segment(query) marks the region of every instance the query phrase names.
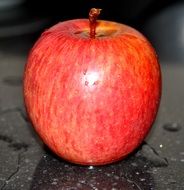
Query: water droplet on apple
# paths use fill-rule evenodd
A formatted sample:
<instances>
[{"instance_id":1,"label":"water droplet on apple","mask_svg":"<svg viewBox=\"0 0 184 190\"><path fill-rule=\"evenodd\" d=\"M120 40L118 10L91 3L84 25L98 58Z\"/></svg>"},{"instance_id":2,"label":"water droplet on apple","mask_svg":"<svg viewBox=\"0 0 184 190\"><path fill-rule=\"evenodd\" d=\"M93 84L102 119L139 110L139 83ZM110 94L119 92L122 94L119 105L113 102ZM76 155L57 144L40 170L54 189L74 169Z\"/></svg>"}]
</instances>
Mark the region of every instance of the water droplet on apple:
<instances>
[{"instance_id":1,"label":"water droplet on apple","mask_svg":"<svg viewBox=\"0 0 184 190\"><path fill-rule=\"evenodd\" d=\"M85 81L85 86L88 86L89 82L87 81Z\"/></svg>"},{"instance_id":2,"label":"water droplet on apple","mask_svg":"<svg viewBox=\"0 0 184 190\"><path fill-rule=\"evenodd\" d=\"M180 130L181 129L181 125L177 124L179 123L173 122L175 123L165 123L167 124L163 125L163 128L167 131L172 132L176 132Z\"/></svg>"},{"instance_id":3,"label":"water droplet on apple","mask_svg":"<svg viewBox=\"0 0 184 190\"><path fill-rule=\"evenodd\" d=\"M92 84L94 85L98 85L99 83L99 81L96 81Z\"/></svg>"},{"instance_id":4,"label":"water droplet on apple","mask_svg":"<svg viewBox=\"0 0 184 190\"><path fill-rule=\"evenodd\" d=\"M84 76L85 74L86 76L87 70L86 68L83 72Z\"/></svg>"}]
</instances>

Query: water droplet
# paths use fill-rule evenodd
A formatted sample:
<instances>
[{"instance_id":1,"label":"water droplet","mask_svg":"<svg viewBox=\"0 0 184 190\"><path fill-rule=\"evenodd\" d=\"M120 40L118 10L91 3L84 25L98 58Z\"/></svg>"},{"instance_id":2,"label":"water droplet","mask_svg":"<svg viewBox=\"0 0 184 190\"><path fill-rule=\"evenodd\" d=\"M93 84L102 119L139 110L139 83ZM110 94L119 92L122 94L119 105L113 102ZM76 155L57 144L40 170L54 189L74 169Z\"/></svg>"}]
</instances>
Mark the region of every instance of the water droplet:
<instances>
[{"instance_id":1,"label":"water droplet","mask_svg":"<svg viewBox=\"0 0 184 190\"><path fill-rule=\"evenodd\" d=\"M141 149L139 154L143 157L144 157L149 161L150 161L151 164L153 164L153 166L158 167L164 167L168 166L168 162L166 158L161 157L154 148L153 148L147 144L145 144L141 147L143 148Z\"/></svg>"},{"instance_id":2,"label":"water droplet","mask_svg":"<svg viewBox=\"0 0 184 190\"><path fill-rule=\"evenodd\" d=\"M120 177L116 175L114 177L115 180L119 180Z\"/></svg>"},{"instance_id":3,"label":"water droplet","mask_svg":"<svg viewBox=\"0 0 184 190\"><path fill-rule=\"evenodd\" d=\"M85 85L88 86L89 82L87 81L85 81Z\"/></svg>"},{"instance_id":4,"label":"water droplet","mask_svg":"<svg viewBox=\"0 0 184 190\"><path fill-rule=\"evenodd\" d=\"M54 181L50 184L55 185L57 185L57 183L58 182Z\"/></svg>"},{"instance_id":5,"label":"water droplet","mask_svg":"<svg viewBox=\"0 0 184 190\"><path fill-rule=\"evenodd\" d=\"M29 182L30 181L32 180L32 177L29 177L27 178Z\"/></svg>"},{"instance_id":6,"label":"water droplet","mask_svg":"<svg viewBox=\"0 0 184 190\"><path fill-rule=\"evenodd\" d=\"M177 159L172 157L169 159L172 161L177 161Z\"/></svg>"},{"instance_id":7,"label":"water droplet","mask_svg":"<svg viewBox=\"0 0 184 190\"><path fill-rule=\"evenodd\" d=\"M25 163L29 163L31 161L29 159L25 159Z\"/></svg>"},{"instance_id":8,"label":"water droplet","mask_svg":"<svg viewBox=\"0 0 184 190\"><path fill-rule=\"evenodd\" d=\"M136 171L136 175L139 175L141 173L137 172Z\"/></svg>"},{"instance_id":9,"label":"water droplet","mask_svg":"<svg viewBox=\"0 0 184 190\"><path fill-rule=\"evenodd\" d=\"M180 145L181 143L181 141L180 140L176 140L176 144Z\"/></svg>"},{"instance_id":10,"label":"water droplet","mask_svg":"<svg viewBox=\"0 0 184 190\"><path fill-rule=\"evenodd\" d=\"M46 174L47 172L47 170L43 170L43 172L41 173Z\"/></svg>"},{"instance_id":11,"label":"water droplet","mask_svg":"<svg viewBox=\"0 0 184 190\"><path fill-rule=\"evenodd\" d=\"M94 85L98 85L99 83L99 81L96 81L92 84Z\"/></svg>"},{"instance_id":12,"label":"water droplet","mask_svg":"<svg viewBox=\"0 0 184 190\"><path fill-rule=\"evenodd\" d=\"M157 169L155 168L153 168L153 173L156 173L157 171Z\"/></svg>"},{"instance_id":13,"label":"water droplet","mask_svg":"<svg viewBox=\"0 0 184 190\"><path fill-rule=\"evenodd\" d=\"M163 145L161 144L158 146L161 148L163 148Z\"/></svg>"},{"instance_id":14,"label":"water droplet","mask_svg":"<svg viewBox=\"0 0 184 190\"><path fill-rule=\"evenodd\" d=\"M3 123L5 120L5 118L2 118L0 119Z\"/></svg>"},{"instance_id":15,"label":"water droplet","mask_svg":"<svg viewBox=\"0 0 184 190\"><path fill-rule=\"evenodd\" d=\"M145 181L147 179L143 178L140 178L140 181Z\"/></svg>"},{"instance_id":16,"label":"water droplet","mask_svg":"<svg viewBox=\"0 0 184 190\"><path fill-rule=\"evenodd\" d=\"M167 123L164 125L163 126L164 129L170 132L176 132L180 130L181 129L181 125L175 122L173 123Z\"/></svg>"},{"instance_id":17,"label":"water droplet","mask_svg":"<svg viewBox=\"0 0 184 190\"><path fill-rule=\"evenodd\" d=\"M179 160L182 162L184 162L184 159Z\"/></svg>"},{"instance_id":18,"label":"water droplet","mask_svg":"<svg viewBox=\"0 0 184 190\"><path fill-rule=\"evenodd\" d=\"M86 76L87 70L86 68L83 72L84 76L85 74Z\"/></svg>"},{"instance_id":19,"label":"water droplet","mask_svg":"<svg viewBox=\"0 0 184 190\"><path fill-rule=\"evenodd\" d=\"M168 180L169 184L175 184L176 182L176 180L172 179L170 179Z\"/></svg>"},{"instance_id":20,"label":"water droplet","mask_svg":"<svg viewBox=\"0 0 184 190\"><path fill-rule=\"evenodd\" d=\"M85 180L80 180L79 183L85 184Z\"/></svg>"},{"instance_id":21,"label":"water droplet","mask_svg":"<svg viewBox=\"0 0 184 190\"><path fill-rule=\"evenodd\" d=\"M78 188L82 188L82 184L81 183L77 183L76 185Z\"/></svg>"},{"instance_id":22,"label":"water droplet","mask_svg":"<svg viewBox=\"0 0 184 190\"><path fill-rule=\"evenodd\" d=\"M91 170L95 168L93 166L89 166L89 167L87 168Z\"/></svg>"},{"instance_id":23,"label":"water droplet","mask_svg":"<svg viewBox=\"0 0 184 190\"><path fill-rule=\"evenodd\" d=\"M184 152L179 152L181 153L179 154L184 156Z\"/></svg>"},{"instance_id":24,"label":"water droplet","mask_svg":"<svg viewBox=\"0 0 184 190\"><path fill-rule=\"evenodd\" d=\"M13 86L21 86L22 84L22 77L20 76L9 76L5 78L4 77L3 81L6 85Z\"/></svg>"},{"instance_id":25,"label":"water droplet","mask_svg":"<svg viewBox=\"0 0 184 190\"><path fill-rule=\"evenodd\" d=\"M112 183L112 186L117 186L118 184L119 183L116 182Z\"/></svg>"},{"instance_id":26,"label":"water droplet","mask_svg":"<svg viewBox=\"0 0 184 190\"><path fill-rule=\"evenodd\" d=\"M138 166L138 164L134 162L130 164L133 166L136 167Z\"/></svg>"}]
</instances>

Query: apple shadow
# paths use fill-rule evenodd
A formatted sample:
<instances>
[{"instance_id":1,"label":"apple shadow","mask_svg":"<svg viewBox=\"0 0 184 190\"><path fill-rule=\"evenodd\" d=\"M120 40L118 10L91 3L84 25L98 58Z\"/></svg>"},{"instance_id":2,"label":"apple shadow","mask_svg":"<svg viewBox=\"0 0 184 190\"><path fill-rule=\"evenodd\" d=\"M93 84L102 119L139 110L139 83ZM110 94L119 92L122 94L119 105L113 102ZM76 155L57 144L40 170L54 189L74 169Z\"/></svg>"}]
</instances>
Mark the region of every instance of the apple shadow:
<instances>
[{"instance_id":1,"label":"apple shadow","mask_svg":"<svg viewBox=\"0 0 184 190\"><path fill-rule=\"evenodd\" d=\"M140 149L125 159L121 161L111 164L103 166L84 166L72 164L63 160L59 158L49 150L46 147L46 152L43 156L36 168L33 177L31 188L31 190L68 190L75 190L107 189L107 190L111 189L134 190L140 190L154 189L154 180L151 174L152 168L155 166L148 159L141 155ZM142 145L145 146L145 144Z\"/></svg>"}]
</instances>

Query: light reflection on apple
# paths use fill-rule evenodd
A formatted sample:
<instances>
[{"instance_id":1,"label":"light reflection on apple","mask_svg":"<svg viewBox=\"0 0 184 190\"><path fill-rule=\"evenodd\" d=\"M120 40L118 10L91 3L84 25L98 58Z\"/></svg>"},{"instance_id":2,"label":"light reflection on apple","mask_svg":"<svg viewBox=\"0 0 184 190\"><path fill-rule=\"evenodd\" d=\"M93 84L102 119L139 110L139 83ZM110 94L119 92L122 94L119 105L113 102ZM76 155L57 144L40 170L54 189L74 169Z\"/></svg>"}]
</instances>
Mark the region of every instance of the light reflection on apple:
<instances>
[{"instance_id":1,"label":"light reflection on apple","mask_svg":"<svg viewBox=\"0 0 184 190\"><path fill-rule=\"evenodd\" d=\"M82 84L88 87L93 87L93 86L98 84L101 77L100 78L100 73L96 71L88 71L90 72L87 71L83 76L82 80Z\"/></svg>"}]
</instances>

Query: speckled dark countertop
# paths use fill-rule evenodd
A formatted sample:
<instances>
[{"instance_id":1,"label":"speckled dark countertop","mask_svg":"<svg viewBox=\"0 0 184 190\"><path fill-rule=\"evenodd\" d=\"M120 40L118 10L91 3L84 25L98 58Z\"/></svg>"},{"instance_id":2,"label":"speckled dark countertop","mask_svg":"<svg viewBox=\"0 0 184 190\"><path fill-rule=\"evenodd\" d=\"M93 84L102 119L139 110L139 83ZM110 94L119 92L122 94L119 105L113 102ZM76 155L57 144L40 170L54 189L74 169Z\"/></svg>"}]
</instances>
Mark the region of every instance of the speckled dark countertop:
<instances>
[{"instance_id":1,"label":"speckled dark countertop","mask_svg":"<svg viewBox=\"0 0 184 190\"><path fill-rule=\"evenodd\" d=\"M184 189L184 144L183 140L184 134L184 90L183 86L184 80L184 65L165 62L161 62L163 77L163 90L162 99L157 119L149 135L143 144L132 154L124 160L110 165L97 167L73 165L60 159L50 152L42 143L37 136L29 122L24 110L22 94L22 75L27 53L33 42L23 38L15 38L17 39L1 40L0 51L0 190L72 190L76 189L87 190L136 190L180 190Z\"/></svg>"}]
</instances>

